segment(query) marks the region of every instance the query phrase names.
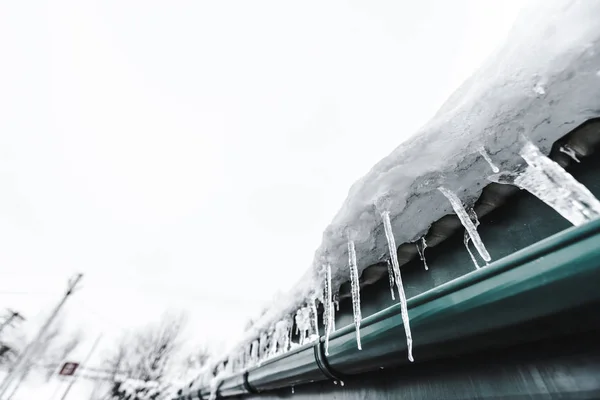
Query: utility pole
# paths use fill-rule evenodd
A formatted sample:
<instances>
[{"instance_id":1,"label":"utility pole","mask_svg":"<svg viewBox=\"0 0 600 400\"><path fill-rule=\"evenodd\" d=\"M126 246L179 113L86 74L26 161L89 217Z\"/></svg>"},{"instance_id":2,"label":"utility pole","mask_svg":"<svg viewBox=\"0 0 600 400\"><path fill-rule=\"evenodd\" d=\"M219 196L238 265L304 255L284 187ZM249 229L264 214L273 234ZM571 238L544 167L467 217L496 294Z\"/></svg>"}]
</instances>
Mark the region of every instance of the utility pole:
<instances>
[{"instance_id":1,"label":"utility pole","mask_svg":"<svg viewBox=\"0 0 600 400\"><path fill-rule=\"evenodd\" d=\"M100 334L94 343L90 351L81 366L85 367L89 362L100 341L102 337L102 334ZM61 400L65 400L68 394L80 375L81 374L76 371L65 391L62 397L61 396Z\"/></svg>"},{"instance_id":2,"label":"utility pole","mask_svg":"<svg viewBox=\"0 0 600 400\"><path fill-rule=\"evenodd\" d=\"M35 354L39 343L50 326L69 297L73 293L83 276L82 274L78 274L69 280L67 289L63 297L40 329L36 337L26 348L21 354L15 363L12 370L5 378L0 386L0 400L1 400L8 390L12 382L17 381L16 386L10 397L17 391L19 386L26 376L28 372L27 366L30 360Z\"/></svg>"},{"instance_id":3,"label":"utility pole","mask_svg":"<svg viewBox=\"0 0 600 400\"><path fill-rule=\"evenodd\" d=\"M0 335L6 327L11 325L13 321L18 319L24 321L25 319L20 313L10 309L7 309L8 313L10 314L0 326Z\"/></svg>"}]
</instances>

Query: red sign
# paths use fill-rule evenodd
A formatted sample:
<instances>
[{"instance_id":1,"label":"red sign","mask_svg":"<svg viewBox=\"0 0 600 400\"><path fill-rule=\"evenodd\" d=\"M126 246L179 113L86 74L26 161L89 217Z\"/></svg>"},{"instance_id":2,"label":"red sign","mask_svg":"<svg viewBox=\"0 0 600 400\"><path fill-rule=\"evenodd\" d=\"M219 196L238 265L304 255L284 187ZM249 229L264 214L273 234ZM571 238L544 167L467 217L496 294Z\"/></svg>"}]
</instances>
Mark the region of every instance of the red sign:
<instances>
[{"instance_id":1,"label":"red sign","mask_svg":"<svg viewBox=\"0 0 600 400\"><path fill-rule=\"evenodd\" d=\"M59 373L59 375L64 376L72 376L75 372L79 366L79 363L67 362L62 366L62 367Z\"/></svg>"}]
</instances>

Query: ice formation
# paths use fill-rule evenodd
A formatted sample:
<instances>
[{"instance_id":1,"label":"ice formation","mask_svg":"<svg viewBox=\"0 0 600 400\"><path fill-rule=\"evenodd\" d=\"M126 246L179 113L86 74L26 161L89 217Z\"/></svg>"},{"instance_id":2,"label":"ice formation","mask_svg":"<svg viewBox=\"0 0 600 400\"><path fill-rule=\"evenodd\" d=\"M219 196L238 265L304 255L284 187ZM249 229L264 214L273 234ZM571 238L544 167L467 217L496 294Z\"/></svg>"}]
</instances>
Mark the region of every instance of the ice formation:
<instances>
[{"instance_id":1,"label":"ice formation","mask_svg":"<svg viewBox=\"0 0 600 400\"><path fill-rule=\"evenodd\" d=\"M468 233L473 243L481 257L488 263L491 259L491 258L480 237L475 226L464 207L461 201L455 193L442 186L437 189L446 197Z\"/></svg>"},{"instance_id":2,"label":"ice formation","mask_svg":"<svg viewBox=\"0 0 600 400\"><path fill-rule=\"evenodd\" d=\"M246 331L232 352L239 352L284 318L290 317L321 291L324 279L320 272L323 253L328 253L334 292L348 279L346 260L347 242L346 229L360 225L361 236L352 239L360 251L356 254L357 276L366 268L378 263L387 246L381 226L380 213L372 207L384 192L394 200L387 209L395 225L403 227L395 236L397 244L411 243L448 212L447 199L433 194L438 187L461 188L458 203L478 198L486 183L486 176L476 164L480 157L472 157L482 145L501 171L518 171L524 160L517 155L522 145L517 141L523 131L543 154L548 154L551 146L569 130L592 118L600 117L597 70L600 63L600 27L596 19L600 12L600 1L537 0L537 7L525 7L523 14L515 23L504 45L491 54L488 60L465 82L449 98L431 120L379 162L350 188L348 197L323 234L323 240L315 253L314 262L285 298L279 300ZM570 199L559 198L558 193L539 193L563 215L578 224L595 217L597 213L596 199L588 204L589 195L581 197L581 190L568 187ZM557 185L544 173L535 172L533 167L528 167L528 172L518 180L522 185L528 184L538 193L548 182L553 192ZM542 81L545 95L537 98L532 89ZM469 229L469 237L480 252L482 243L473 237L477 230ZM532 175L542 179L543 185L535 184ZM226 353L220 361L227 359Z\"/></svg>"},{"instance_id":3,"label":"ice formation","mask_svg":"<svg viewBox=\"0 0 600 400\"><path fill-rule=\"evenodd\" d=\"M464 239L464 244L476 269L480 269L481 268L478 263L476 259L469 246L470 237L468 232L465 228ZM468 211L469 216L475 227L476 229L479 225L479 222L476 214L473 208L470 208Z\"/></svg>"},{"instance_id":4,"label":"ice formation","mask_svg":"<svg viewBox=\"0 0 600 400\"><path fill-rule=\"evenodd\" d=\"M420 258L423 262L425 270L429 269L426 261L425 254L425 250L427 247L427 243L424 236L416 243L417 250Z\"/></svg>"},{"instance_id":5,"label":"ice formation","mask_svg":"<svg viewBox=\"0 0 600 400\"><path fill-rule=\"evenodd\" d=\"M312 324L311 335L316 335L318 340L319 334L318 315L316 303L317 302L316 298L311 300L310 302L310 306L311 318Z\"/></svg>"},{"instance_id":6,"label":"ice formation","mask_svg":"<svg viewBox=\"0 0 600 400\"><path fill-rule=\"evenodd\" d=\"M492 170L494 173L498 173L499 172L499 168L496 166L487 152L484 146L482 146L479 148L479 152L480 154L490 166Z\"/></svg>"},{"instance_id":7,"label":"ice formation","mask_svg":"<svg viewBox=\"0 0 600 400\"><path fill-rule=\"evenodd\" d=\"M389 213L388 211L384 211L381 215L383 220L384 228L391 260L392 264L393 273L398 291L401 308L401 314L407 342L408 358L411 362L414 361L412 353L412 336L410 326L410 321L407 306L407 301L404 290L397 254L397 248L391 224Z\"/></svg>"},{"instance_id":8,"label":"ice formation","mask_svg":"<svg viewBox=\"0 0 600 400\"><path fill-rule=\"evenodd\" d=\"M329 350L329 338L333 328L334 313L333 308L332 284L331 279L331 265L327 263L326 268L326 279L325 284L324 303L324 313L325 337L325 354L329 355L328 348Z\"/></svg>"},{"instance_id":9,"label":"ice formation","mask_svg":"<svg viewBox=\"0 0 600 400\"><path fill-rule=\"evenodd\" d=\"M290 345L290 341L291 321L287 320L283 320L278 322L277 322L270 338L269 345L268 353L268 357L272 357L285 352L289 350Z\"/></svg>"},{"instance_id":10,"label":"ice formation","mask_svg":"<svg viewBox=\"0 0 600 400\"><path fill-rule=\"evenodd\" d=\"M307 307L303 307L297 311L295 318L296 325L299 332L300 337L299 341L300 345L304 345L307 341L310 335L311 327L312 323L311 322L310 309Z\"/></svg>"},{"instance_id":11,"label":"ice formation","mask_svg":"<svg viewBox=\"0 0 600 400\"><path fill-rule=\"evenodd\" d=\"M580 163L580 161L576 152L567 144L564 145L559 148L559 149L561 152L567 155L572 159L578 163ZM494 172L498 172L500 171L496 171Z\"/></svg>"},{"instance_id":12,"label":"ice formation","mask_svg":"<svg viewBox=\"0 0 600 400\"><path fill-rule=\"evenodd\" d=\"M258 363L259 359L259 342L258 340L254 340L251 345L250 356L250 365L254 365Z\"/></svg>"},{"instance_id":13,"label":"ice formation","mask_svg":"<svg viewBox=\"0 0 600 400\"><path fill-rule=\"evenodd\" d=\"M356 255L355 245L353 240L348 240L348 252L350 272L352 302L356 334L357 348L362 351L360 332L360 326L362 318L361 312L360 291L359 279Z\"/></svg>"},{"instance_id":14,"label":"ice formation","mask_svg":"<svg viewBox=\"0 0 600 400\"><path fill-rule=\"evenodd\" d=\"M387 266L389 282L391 296L393 301L394 299L395 301L394 288L394 284L395 286L394 279L394 274L390 260L386 261ZM388 217L389 219L389 215L388 213Z\"/></svg>"},{"instance_id":15,"label":"ice formation","mask_svg":"<svg viewBox=\"0 0 600 400\"><path fill-rule=\"evenodd\" d=\"M267 334L267 332L263 332L260 334L259 343L259 357L258 362L259 364L263 361L267 359L268 355L268 346L269 338Z\"/></svg>"},{"instance_id":16,"label":"ice formation","mask_svg":"<svg viewBox=\"0 0 600 400\"><path fill-rule=\"evenodd\" d=\"M488 178L496 183L513 184L530 192L556 211L575 226L580 225L600 217L600 201L584 186L558 164L547 157L532 143L527 141L521 149L520 154L527 163L527 167L519 173L501 173Z\"/></svg>"},{"instance_id":17,"label":"ice formation","mask_svg":"<svg viewBox=\"0 0 600 400\"><path fill-rule=\"evenodd\" d=\"M277 348L275 354L279 353L283 353L289 350L290 343L290 339L289 341L290 336L289 332L291 331L292 325L289 320L280 321L276 324L275 331L276 344Z\"/></svg>"}]
</instances>

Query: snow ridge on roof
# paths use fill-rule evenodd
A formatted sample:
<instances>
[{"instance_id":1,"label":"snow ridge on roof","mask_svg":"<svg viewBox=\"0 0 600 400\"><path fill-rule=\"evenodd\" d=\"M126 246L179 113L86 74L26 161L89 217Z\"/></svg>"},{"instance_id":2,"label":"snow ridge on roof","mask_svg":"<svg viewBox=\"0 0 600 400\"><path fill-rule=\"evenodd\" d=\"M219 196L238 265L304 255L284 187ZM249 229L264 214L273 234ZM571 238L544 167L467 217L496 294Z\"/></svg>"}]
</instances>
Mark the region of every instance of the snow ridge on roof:
<instances>
[{"instance_id":1,"label":"snow ridge on roof","mask_svg":"<svg viewBox=\"0 0 600 400\"><path fill-rule=\"evenodd\" d=\"M337 288L349 279L347 248L348 237L355 241L359 273L369 266L388 258L387 246L380 215L382 210L389 211L397 245L415 241L427 232L432 223L453 212L450 203L437 189L442 184L456 193L465 204L470 205L478 198L492 171L478 150L483 146L501 170L511 170L524 162L517 154L523 134L547 154L553 142L576 126L591 118L600 116L600 26L596 21L600 11L600 2L577 0L536 1L520 15L505 44L470 78L449 98L432 120L380 162L351 187L347 199L324 233L321 246L316 251L313 265L289 294L271 307L245 334L231 352L239 351L280 320L289 316L312 299L321 297L325 278L323 264L331 263L333 288Z\"/></svg>"}]
</instances>

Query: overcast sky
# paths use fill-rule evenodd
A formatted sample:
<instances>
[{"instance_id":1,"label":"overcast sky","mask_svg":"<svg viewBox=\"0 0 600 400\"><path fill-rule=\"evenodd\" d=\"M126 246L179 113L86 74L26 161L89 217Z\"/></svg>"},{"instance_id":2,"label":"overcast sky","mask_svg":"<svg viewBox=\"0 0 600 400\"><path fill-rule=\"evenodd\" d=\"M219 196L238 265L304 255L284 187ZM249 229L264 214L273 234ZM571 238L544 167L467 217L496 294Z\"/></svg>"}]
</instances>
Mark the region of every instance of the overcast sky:
<instances>
[{"instance_id":1,"label":"overcast sky","mask_svg":"<svg viewBox=\"0 0 600 400\"><path fill-rule=\"evenodd\" d=\"M290 288L309 266L322 233L342 203L351 184L427 121L450 94L504 37L521 1L463 0L391 1L89 1L76 0L51 2L3 1L0 5L0 306L18 309L34 320L57 301L71 273L84 272L83 289L74 296L67 310L71 320L113 332L150 321L167 308L184 308L190 312L194 341L229 341L239 335L243 323L278 291Z\"/></svg>"}]
</instances>

